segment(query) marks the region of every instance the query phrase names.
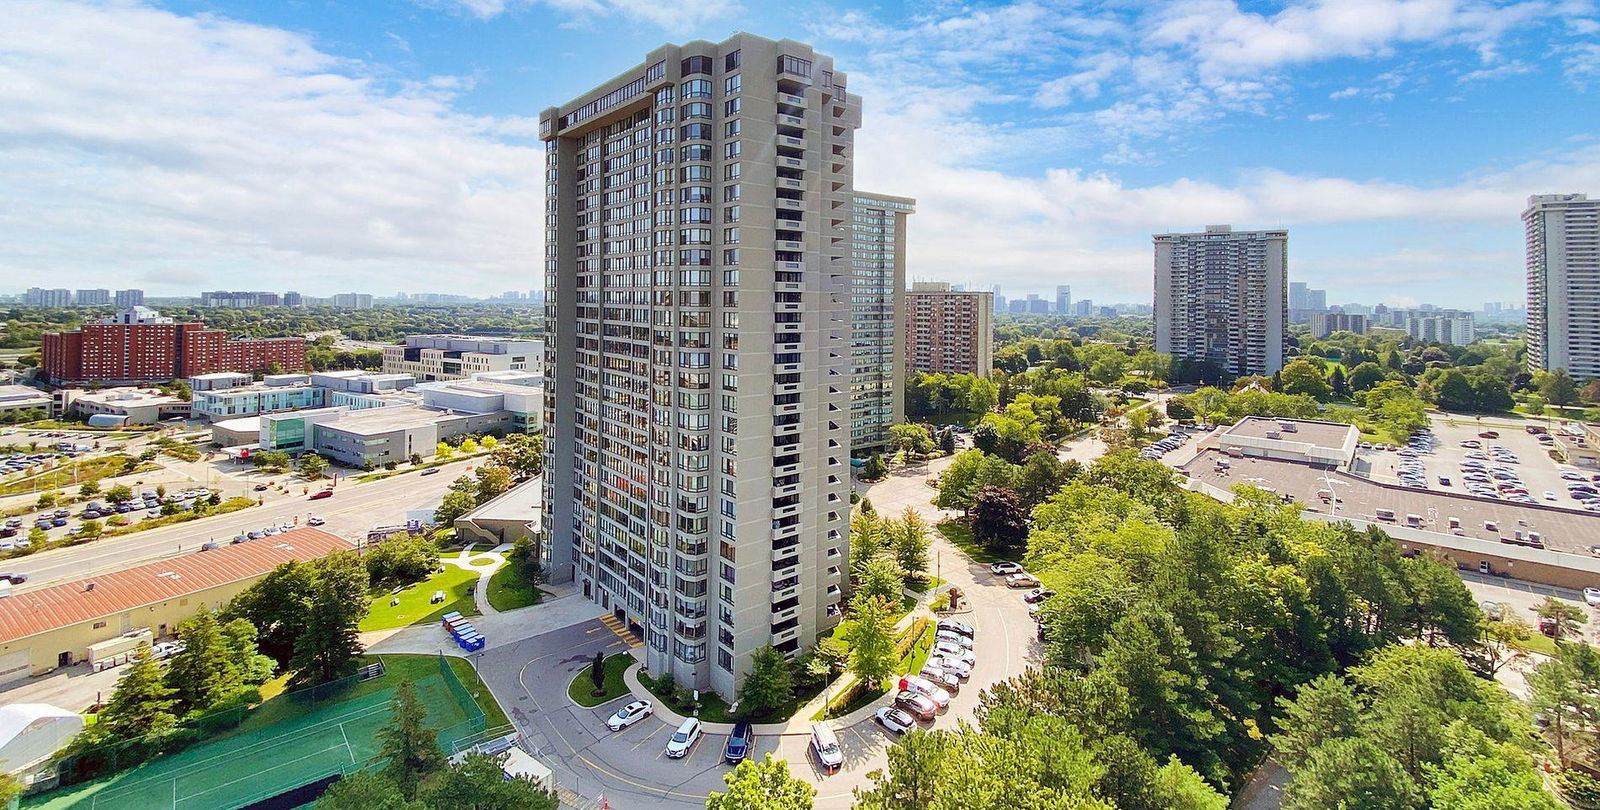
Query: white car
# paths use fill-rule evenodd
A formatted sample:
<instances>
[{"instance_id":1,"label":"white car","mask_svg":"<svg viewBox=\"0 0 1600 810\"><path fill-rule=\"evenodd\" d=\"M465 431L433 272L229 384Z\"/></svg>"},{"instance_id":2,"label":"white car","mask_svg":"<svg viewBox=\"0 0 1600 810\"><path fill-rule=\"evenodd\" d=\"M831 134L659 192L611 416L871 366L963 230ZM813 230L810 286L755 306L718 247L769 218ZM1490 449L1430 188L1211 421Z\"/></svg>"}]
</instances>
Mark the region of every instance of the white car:
<instances>
[{"instance_id":1,"label":"white car","mask_svg":"<svg viewBox=\"0 0 1600 810\"><path fill-rule=\"evenodd\" d=\"M908 713L900 709L889 706L885 706L877 710L874 716L875 720L887 730L896 734L903 734L917 727L915 719Z\"/></svg>"},{"instance_id":2,"label":"white car","mask_svg":"<svg viewBox=\"0 0 1600 810\"><path fill-rule=\"evenodd\" d=\"M1039 580L1032 575L1027 573L1015 573L1007 576L1005 582L1006 586L1012 588L1031 588L1039 586Z\"/></svg>"},{"instance_id":3,"label":"white car","mask_svg":"<svg viewBox=\"0 0 1600 810\"><path fill-rule=\"evenodd\" d=\"M991 573L998 575L1009 575L1025 572L1019 563L1008 561L995 562L990 567Z\"/></svg>"},{"instance_id":4,"label":"white car","mask_svg":"<svg viewBox=\"0 0 1600 810\"><path fill-rule=\"evenodd\" d=\"M1600 607L1600 588L1594 587L1586 587L1583 593L1585 601L1591 606Z\"/></svg>"},{"instance_id":5,"label":"white car","mask_svg":"<svg viewBox=\"0 0 1600 810\"><path fill-rule=\"evenodd\" d=\"M320 526L325 524L325 520L317 516L310 516L307 520L307 526Z\"/></svg>"},{"instance_id":6,"label":"white car","mask_svg":"<svg viewBox=\"0 0 1600 810\"><path fill-rule=\"evenodd\" d=\"M671 736L665 750L667 757L676 759L685 757L693 746L700 738L703 732L702 723L696 718L686 718Z\"/></svg>"},{"instance_id":7,"label":"white car","mask_svg":"<svg viewBox=\"0 0 1600 810\"><path fill-rule=\"evenodd\" d=\"M1541 494L1544 500L1553 502L1557 500L1557 496L1555 492L1550 490L1546 490Z\"/></svg>"},{"instance_id":8,"label":"white car","mask_svg":"<svg viewBox=\"0 0 1600 810\"><path fill-rule=\"evenodd\" d=\"M972 665L958 658L942 656L932 656L926 661L926 666L939 668L956 676L961 679L965 679L971 676Z\"/></svg>"},{"instance_id":9,"label":"white car","mask_svg":"<svg viewBox=\"0 0 1600 810\"><path fill-rule=\"evenodd\" d=\"M933 653L945 659L964 662L970 668L976 665L976 658L974 652L964 648L959 645L948 642L936 642Z\"/></svg>"},{"instance_id":10,"label":"white car","mask_svg":"<svg viewBox=\"0 0 1600 810\"><path fill-rule=\"evenodd\" d=\"M974 648L974 643L972 639L955 632L946 630L942 630L937 632L935 639L938 642L946 642L958 646L963 649L970 650Z\"/></svg>"},{"instance_id":11,"label":"white car","mask_svg":"<svg viewBox=\"0 0 1600 810\"><path fill-rule=\"evenodd\" d=\"M625 705L610 716L606 721L607 728L614 732L619 731L653 714L653 702L646 700L636 700Z\"/></svg>"}]
</instances>

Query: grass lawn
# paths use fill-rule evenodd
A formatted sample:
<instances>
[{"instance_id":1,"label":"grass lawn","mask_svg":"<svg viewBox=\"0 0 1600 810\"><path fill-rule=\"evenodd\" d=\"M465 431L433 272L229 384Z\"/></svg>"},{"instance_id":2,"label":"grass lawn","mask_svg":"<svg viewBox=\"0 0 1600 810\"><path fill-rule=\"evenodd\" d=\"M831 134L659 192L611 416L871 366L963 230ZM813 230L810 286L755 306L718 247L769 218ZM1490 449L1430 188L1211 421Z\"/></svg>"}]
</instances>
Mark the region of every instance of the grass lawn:
<instances>
[{"instance_id":1,"label":"grass lawn","mask_svg":"<svg viewBox=\"0 0 1600 810\"><path fill-rule=\"evenodd\" d=\"M604 694L600 696L591 695L593 664L585 666L569 684L568 695L575 702L584 707L594 707L628 694L629 690L624 681L624 672L635 661L631 655L623 653L610 655L605 659L603 676L604 686Z\"/></svg>"},{"instance_id":2,"label":"grass lawn","mask_svg":"<svg viewBox=\"0 0 1600 810\"><path fill-rule=\"evenodd\" d=\"M147 462L137 463L130 469L124 463L132 458L124 455L112 455L103 457L76 460L39 474L8 482L0 486L0 496L69 488L75 493L83 483L97 482L106 478L160 469L159 465Z\"/></svg>"},{"instance_id":3,"label":"grass lawn","mask_svg":"<svg viewBox=\"0 0 1600 810\"><path fill-rule=\"evenodd\" d=\"M657 681L644 673L640 673L639 680L661 703L679 714L687 716L696 716L704 722L721 723L732 723L737 719L729 710L728 704L714 692L702 692L700 696L700 706L698 712L691 711L688 701L679 701L676 696L663 694Z\"/></svg>"},{"instance_id":4,"label":"grass lawn","mask_svg":"<svg viewBox=\"0 0 1600 810\"><path fill-rule=\"evenodd\" d=\"M507 611L539 603L544 596L544 592L533 585L516 577L509 563L498 568L491 576L487 584L486 596L489 603L496 611Z\"/></svg>"},{"instance_id":5,"label":"grass lawn","mask_svg":"<svg viewBox=\"0 0 1600 810\"><path fill-rule=\"evenodd\" d=\"M467 570L447 564L442 573L434 574L424 581L408 586L398 594L392 595L386 591L374 596L368 615L361 622L358 629L365 631L397 628L436 620L446 612L455 611L465 616L479 615L472 595L478 576L476 571ZM430 605L430 598L437 589L445 592L445 602ZM390 605L397 596L398 605Z\"/></svg>"},{"instance_id":6,"label":"grass lawn","mask_svg":"<svg viewBox=\"0 0 1600 810\"><path fill-rule=\"evenodd\" d=\"M990 564L1003 560L1020 561L1025 551L1020 549L1004 554L997 554L988 550L974 540L970 528L956 521L945 521L937 524L936 529L949 541L969 557L979 563Z\"/></svg>"}]
</instances>

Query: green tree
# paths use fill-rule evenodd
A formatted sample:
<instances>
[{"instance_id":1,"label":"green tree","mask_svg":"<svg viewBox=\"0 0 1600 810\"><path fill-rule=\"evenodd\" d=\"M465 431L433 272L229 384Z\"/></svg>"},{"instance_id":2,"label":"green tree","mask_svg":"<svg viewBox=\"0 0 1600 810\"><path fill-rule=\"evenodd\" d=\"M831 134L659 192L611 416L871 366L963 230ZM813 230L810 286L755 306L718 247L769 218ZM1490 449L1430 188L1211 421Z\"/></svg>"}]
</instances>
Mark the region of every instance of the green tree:
<instances>
[{"instance_id":1,"label":"green tree","mask_svg":"<svg viewBox=\"0 0 1600 810\"><path fill-rule=\"evenodd\" d=\"M133 492L129 486L122 484L117 484L108 489L105 494L108 500L113 503L123 503L129 501L133 498Z\"/></svg>"},{"instance_id":2,"label":"green tree","mask_svg":"<svg viewBox=\"0 0 1600 810\"><path fill-rule=\"evenodd\" d=\"M1351 392L1349 381L1342 365L1336 365L1329 374L1327 380L1330 389L1333 396L1339 398L1345 398L1350 396Z\"/></svg>"},{"instance_id":3,"label":"green tree","mask_svg":"<svg viewBox=\"0 0 1600 810\"><path fill-rule=\"evenodd\" d=\"M97 736L108 739L136 739L142 737L158 737L172 731L176 723L173 711L177 703L170 688L165 685L160 667L153 657L149 645L140 645L127 669L119 679L105 707L99 714L94 729Z\"/></svg>"},{"instance_id":4,"label":"green tree","mask_svg":"<svg viewBox=\"0 0 1600 810\"><path fill-rule=\"evenodd\" d=\"M1558 407L1563 407L1577 403L1580 398L1580 392L1577 383L1564 368L1559 368L1554 371L1540 375L1536 384L1540 393L1549 404Z\"/></svg>"},{"instance_id":5,"label":"green tree","mask_svg":"<svg viewBox=\"0 0 1600 810\"><path fill-rule=\"evenodd\" d=\"M1275 391L1286 394L1308 396L1319 401L1324 401L1331 397L1332 390L1323 377L1321 369L1318 365L1302 358L1289 363L1279 373L1278 382L1274 387Z\"/></svg>"},{"instance_id":6,"label":"green tree","mask_svg":"<svg viewBox=\"0 0 1600 810\"><path fill-rule=\"evenodd\" d=\"M21 795L22 785L15 778L8 774L0 773L0 807L9 808L13 799Z\"/></svg>"},{"instance_id":7,"label":"green tree","mask_svg":"<svg viewBox=\"0 0 1600 810\"><path fill-rule=\"evenodd\" d=\"M426 537L405 532L388 536L365 550L363 558L370 582L375 584L402 585L421 581L430 575L439 565L439 554L437 545Z\"/></svg>"},{"instance_id":8,"label":"green tree","mask_svg":"<svg viewBox=\"0 0 1600 810\"><path fill-rule=\"evenodd\" d=\"M1436 387L1437 402L1442 409L1454 411L1465 411L1475 409L1477 404L1477 393L1468 377L1457 369L1448 369L1439 377Z\"/></svg>"},{"instance_id":9,"label":"green tree","mask_svg":"<svg viewBox=\"0 0 1600 810\"><path fill-rule=\"evenodd\" d=\"M925 426L916 424L899 424L888 427L888 439L890 446L897 449L908 457L924 457L933 450L933 440Z\"/></svg>"},{"instance_id":10,"label":"green tree","mask_svg":"<svg viewBox=\"0 0 1600 810\"><path fill-rule=\"evenodd\" d=\"M894 643L894 615L890 603L877 599L859 600L854 606L854 617L845 631L844 639L851 649L848 669L871 688L876 688L892 673L897 661Z\"/></svg>"},{"instance_id":11,"label":"green tree","mask_svg":"<svg viewBox=\"0 0 1600 810\"><path fill-rule=\"evenodd\" d=\"M1017 473L1015 490L1024 508L1029 511L1052 495L1071 478L1070 472L1066 464L1059 460L1055 453L1047 450L1041 450L1030 455Z\"/></svg>"},{"instance_id":12,"label":"green tree","mask_svg":"<svg viewBox=\"0 0 1600 810\"><path fill-rule=\"evenodd\" d=\"M95 481L88 481L79 486L79 498L89 498L94 496L100 492L99 484Z\"/></svg>"},{"instance_id":13,"label":"green tree","mask_svg":"<svg viewBox=\"0 0 1600 810\"><path fill-rule=\"evenodd\" d=\"M295 682L315 684L327 682L353 673L358 666L357 658L363 650L356 628L369 607L366 592L368 581L364 566L354 554L338 553L319 560L305 615L305 625L296 642L291 667L296 671Z\"/></svg>"},{"instance_id":14,"label":"green tree","mask_svg":"<svg viewBox=\"0 0 1600 810\"><path fill-rule=\"evenodd\" d=\"M428 807L442 810L557 810L558 802L555 795L522 778L506 779L500 758L480 753L469 753L460 764L443 770L429 784L423 792Z\"/></svg>"},{"instance_id":15,"label":"green tree","mask_svg":"<svg viewBox=\"0 0 1600 810\"><path fill-rule=\"evenodd\" d=\"M43 549L49 546L50 539L47 531L36 526L29 530L28 536L29 546L34 549Z\"/></svg>"},{"instance_id":16,"label":"green tree","mask_svg":"<svg viewBox=\"0 0 1600 810\"><path fill-rule=\"evenodd\" d=\"M1349 385L1352 393L1359 393L1370 389L1387 379L1388 373L1382 366L1372 362L1364 362L1353 368L1349 376Z\"/></svg>"},{"instance_id":17,"label":"green tree","mask_svg":"<svg viewBox=\"0 0 1600 810\"><path fill-rule=\"evenodd\" d=\"M793 690L793 676L789 660L769 643L752 653L750 669L739 689L739 704L742 712L752 715L761 715L786 703L791 697Z\"/></svg>"},{"instance_id":18,"label":"green tree","mask_svg":"<svg viewBox=\"0 0 1600 810\"><path fill-rule=\"evenodd\" d=\"M396 783L385 775L371 771L361 770L345 776L333 784L316 802L313 810L423 810L422 806L407 801Z\"/></svg>"},{"instance_id":19,"label":"green tree","mask_svg":"<svg viewBox=\"0 0 1600 810\"><path fill-rule=\"evenodd\" d=\"M885 477L888 473L887 465L880 454L875 453L868 457L860 469L860 476L863 481L876 481Z\"/></svg>"},{"instance_id":20,"label":"green tree","mask_svg":"<svg viewBox=\"0 0 1600 810\"><path fill-rule=\"evenodd\" d=\"M1309 751L1305 762L1285 789L1282 807L1286 810L1412 810L1421 806L1416 786L1397 761L1374 743L1364 738L1331 740Z\"/></svg>"},{"instance_id":21,"label":"green tree","mask_svg":"<svg viewBox=\"0 0 1600 810\"><path fill-rule=\"evenodd\" d=\"M315 578L315 567L309 563L292 561L277 567L232 599L223 613L225 619L244 618L257 630L259 649L280 664L287 664L293 656L298 640L306 625L308 608Z\"/></svg>"},{"instance_id":22,"label":"green tree","mask_svg":"<svg viewBox=\"0 0 1600 810\"><path fill-rule=\"evenodd\" d=\"M1362 707L1350 685L1339 675L1325 674L1301 687L1294 700L1281 697L1277 700L1284 713L1279 725L1283 731L1273 739L1278 762L1291 771L1296 771L1304 765L1313 749L1332 740L1353 737L1359 733Z\"/></svg>"},{"instance_id":23,"label":"green tree","mask_svg":"<svg viewBox=\"0 0 1600 810\"><path fill-rule=\"evenodd\" d=\"M391 702L391 719L375 735L381 746L377 759L387 762L382 773L398 786L401 794L409 800L416 797L421 781L444 767L444 754L437 742L437 730L426 726L426 707L417 697L413 686L409 680L404 680L399 685Z\"/></svg>"},{"instance_id":24,"label":"green tree","mask_svg":"<svg viewBox=\"0 0 1600 810\"><path fill-rule=\"evenodd\" d=\"M304 454L298 459L297 468L300 474L304 479L314 481L322 478L328 467L328 462L315 452L309 452Z\"/></svg>"},{"instance_id":25,"label":"green tree","mask_svg":"<svg viewBox=\"0 0 1600 810\"><path fill-rule=\"evenodd\" d=\"M536 476L542 472L544 456L543 451L544 435L513 433L506 436L504 440L498 441L491 449L491 457L499 464L511 470L516 478L520 480Z\"/></svg>"},{"instance_id":26,"label":"green tree","mask_svg":"<svg viewBox=\"0 0 1600 810\"><path fill-rule=\"evenodd\" d=\"M475 497L478 505L486 503L510 489L512 485L512 472L508 467L492 463L479 466L475 473L477 480Z\"/></svg>"},{"instance_id":27,"label":"green tree","mask_svg":"<svg viewBox=\"0 0 1600 810\"><path fill-rule=\"evenodd\" d=\"M972 531L974 539L993 552L1006 552L1021 547L1027 535L1026 514L1015 493L1011 490L999 487L987 486L979 490L974 499L972 510Z\"/></svg>"},{"instance_id":28,"label":"green tree","mask_svg":"<svg viewBox=\"0 0 1600 810\"><path fill-rule=\"evenodd\" d=\"M478 485L475 478L463 475L457 478L446 492L440 505L435 511L434 522L440 526L451 526L456 519L472 511L478 504Z\"/></svg>"},{"instance_id":29,"label":"green tree","mask_svg":"<svg viewBox=\"0 0 1600 810\"><path fill-rule=\"evenodd\" d=\"M436 444L435 453L436 460L446 461L452 458L457 450L446 442L441 441Z\"/></svg>"},{"instance_id":30,"label":"green tree","mask_svg":"<svg viewBox=\"0 0 1600 810\"><path fill-rule=\"evenodd\" d=\"M82 522L78 530L78 536L85 538L99 538L104 532L103 524L98 519L87 519Z\"/></svg>"},{"instance_id":31,"label":"green tree","mask_svg":"<svg viewBox=\"0 0 1600 810\"><path fill-rule=\"evenodd\" d=\"M921 577L926 573L930 543L927 524L915 509L908 507L897 522L893 526L891 531L895 560L903 574L909 577Z\"/></svg>"},{"instance_id":32,"label":"green tree","mask_svg":"<svg viewBox=\"0 0 1600 810\"><path fill-rule=\"evenodd\" d=\"M244 687L242 673L230 656L231 650L214 615L203 604L196 616L178 624L178 635L185 645L182 651L172 656L164 681L181 706L191 712L204 712Z\"/></svg>"},{"instance_id":33,"label":"green tree","mask_svg":"<svg viewBox=\"0 0 1600 810\"><path fill-rule=\"evenodd\" d=\"M706 804L707 810L811 810L816 790L812 785L791 775L786 761L774 758L769 751L760 762L748 758L723 776L727 792L710 792Z\"/></svg>"},{"instance_id":34,"label":"green tree","mask_svg":"<svg viewBox=\"0 0 1600 810\"><path fill-rule=\"evenodd\" d=\"M880 554L868 557L860 567L860 572L854 585L852 604L877 599L889 604L899 604L903 582L903 572L893 558Z\"/></svg>"},{"instance_id":35,"label":"green tree","mask_svg":"<svg viewBox=\"0 0 1600 810\"><path fill-rule=\"evenodd\" d=\"M939 435L939 445L940 449L945 455L950 456L955 454L957 450L957 444L954 431L947 427Z\"/></svg>"}]
</instances>

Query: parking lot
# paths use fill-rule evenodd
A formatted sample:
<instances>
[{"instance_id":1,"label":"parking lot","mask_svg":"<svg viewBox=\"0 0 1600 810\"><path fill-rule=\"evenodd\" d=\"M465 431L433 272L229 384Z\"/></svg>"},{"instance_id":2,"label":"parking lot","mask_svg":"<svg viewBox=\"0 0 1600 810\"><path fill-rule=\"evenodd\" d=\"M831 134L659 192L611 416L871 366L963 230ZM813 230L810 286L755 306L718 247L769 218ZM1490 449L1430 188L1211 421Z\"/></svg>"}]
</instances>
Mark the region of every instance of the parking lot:
<instances>
[{"instance_id":1,"label":"parking lot","mask_svg":"<svg viewBox=\"0 0 1600 810\"><path fill-rule=\"evenodd\" d=\"M1379 509L1393 510L1398 524L1405 524L1407 515L1417 515L1420 529L1444 533L1453 533L1497 542L1520 533L1538 532L1549 550L1588 555L1588 547L1600 541L1600 516L1565 508L1559 509L1541 505L1524 505L1476 497L1445 489L1427 490L1388 486L1341 471L1328 471L1297 463L1258 458L1229 458L1214 450L1207 450L1180 468L1190 476L1223 489L1242 483L1271 488L1296 498L1305 508L1376 522ZM1325 503L1316 493L1330 488L1339 495L1337 504ZM1215 461L1226 458L1231 467L1217 470ZM1461 526L1452 531L1449 519L1456 518Z\"/></svg>"},{"instance_id":2,"label":"parking lot","mask_svg":"<svg viewBox=\"0 0 1600 810\"><path fill-rule=\"evenodd\" d=\"M1568 485L1575 482L1561 477L1563 472L1590 478L1593 473L1554 461L1536 435L1527 433L1525 429L1494 425L1484 426L1471 419L1449 419L1435 416L1432 420L1432 429L1435 440L1432 453L1418 454L1416 460L1423 464L1430 489L1448 492L1466 492L1468 483L1463 480L1462 463L1470 461L1469 456L1488 456L1476 460L1487 467L1503 466L1513 472L1525 486L1531 498L1542 503L1569 509L1582 509L1582 504L1568 494ZM1373 479L1390 483L1398 482L1398 473L1405 460L1394 451L1360 450L1356 465L1358 471L1365 469ZM1515 455L1515 462L1507 463L1496 460L1493 450L1496 446ZM1493 438L1479 436L1486 431L1497 433ZM1478 447L1463 446L1462 442L1477 443ZM1449 480L1448 486L1440 482L1441 476Z\"/></svg>"}]
</instances>

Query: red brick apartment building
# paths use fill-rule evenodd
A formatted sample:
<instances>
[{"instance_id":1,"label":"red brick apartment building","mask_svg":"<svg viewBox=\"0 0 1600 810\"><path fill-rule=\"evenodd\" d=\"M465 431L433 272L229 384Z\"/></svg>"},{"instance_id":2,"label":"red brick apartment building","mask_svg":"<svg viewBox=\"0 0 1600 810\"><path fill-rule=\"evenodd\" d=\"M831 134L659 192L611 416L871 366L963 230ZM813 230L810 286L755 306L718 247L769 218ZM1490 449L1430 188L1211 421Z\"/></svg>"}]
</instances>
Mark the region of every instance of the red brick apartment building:
<instances>
[{"instance_id":1,"label":"red brick apartment building","mask_svg":"<svg viewBox=\"0 0 1600 810\"><path fill-rule=\"evenodd\" d=\"M42 344L42 367L51 381L58 384L91 383L117 384L166 381L207 373L228 371L248 373L277 366L287 373L306 370L306 341L302 338L230 339L225 330L209 329L199 322L179 323L145 307L134 307L95 323L84 324L76 331L43 335Z\"/></svg>"}]
</instances>

